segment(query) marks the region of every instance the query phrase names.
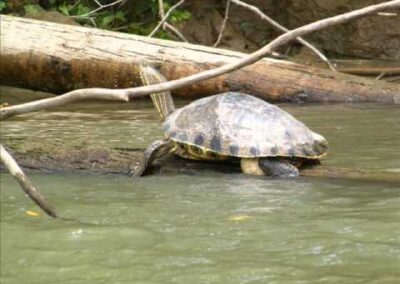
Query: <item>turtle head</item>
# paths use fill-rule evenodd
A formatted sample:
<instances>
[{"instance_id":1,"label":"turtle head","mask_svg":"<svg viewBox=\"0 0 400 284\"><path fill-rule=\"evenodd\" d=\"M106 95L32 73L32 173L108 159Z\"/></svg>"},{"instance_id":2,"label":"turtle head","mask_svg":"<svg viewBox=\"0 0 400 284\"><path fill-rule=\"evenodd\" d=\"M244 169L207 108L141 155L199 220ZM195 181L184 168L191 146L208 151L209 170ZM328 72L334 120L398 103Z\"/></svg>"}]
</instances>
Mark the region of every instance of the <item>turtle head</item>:
<instances>
[{"instance_id":1,"label":"turtle head","mask_svg":"<svg viewBox=\"0 0 400 284\"><path fill-rule=\"evenodd\" d=\"M327 153L328 149L328 143L326 139L321 135L314 132L313 133L313 141L314 141L313 145L313 149L315 153L319 156L323 156Z\"/></svg>"}]
</instances>

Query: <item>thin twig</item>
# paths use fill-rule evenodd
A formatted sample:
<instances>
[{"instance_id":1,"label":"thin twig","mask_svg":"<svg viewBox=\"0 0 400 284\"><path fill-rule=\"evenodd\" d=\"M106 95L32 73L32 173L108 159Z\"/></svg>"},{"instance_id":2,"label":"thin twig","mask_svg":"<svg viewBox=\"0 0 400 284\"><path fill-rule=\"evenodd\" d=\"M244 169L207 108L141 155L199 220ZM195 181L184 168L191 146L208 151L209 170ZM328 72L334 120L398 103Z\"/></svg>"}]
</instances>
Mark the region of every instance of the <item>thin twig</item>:
<instances>
[{"instance_id":1,"label":"thin twig","mask_svg":"<svg viewBox=\"0 0 400 284\"><path fill-rule=\"evenodd\" d=\"M382 71L375 79L375 80L379 80L383 78L386 74L386 72Z\"/></svg>"},{"instance_id":2,"label":"thin twig","mask_svg":"<svg viewBox=\"0 0 400 284\"><path fill-rule=\"evenodd\" d=\"M167 22L164 23L165 28L169 30L182 40L182 41L187 42L188 42L188 41L181 32L172 25Z\"/></svg>"},{"instance_id":3,"label":"thin twig","mask_svg":"<svg viewBox=\"0 0 400 284\"><path fill-rule=\"evenodd\" d=\"M95 13L100 11L101 10L115 5L124 1L126 0L118 0L111 3L107 4L104 5L95 0L94 0L99 7L85 14L79 15L75 15L71 17L74 18L86 18Z\"/></svg>"},{"instance_id":4,"label":"thin twig","mask_svg":"<svg viewBox=\"0 0 400 284\"><path fill-rule=\"evenodd\" d=\"M286 32L290 31L285 27L281 25L277 22L265 14L258 8L252 5L251 5L239 0L231 0L233 3L237 5L247 9L253 12L258 15L261 19L266 21L278 29L285 32ZM323 54L315 47L311 44L302 38L300 37L299 37L295 39L297 40L305 46L311 50L327 64L331 70L337 72L337 70L334 65L330 62L328 58Z\"/></svg>"},{"instance_id":5,"label":"thin twig","mask_svg":"<svg viewBox=\"0 0 400 284\"><path fill-rule=\"evenodd\" d=\"M104 100L129 101L128 95L123 89L119 91L115 89L113 90L98 88L91 88L89 89L80 89L70 92L64 94L53 98L47 98L35 101L17 105L10 107L6 107L0 108L0 119L4 119L12 116L18 114L25 113L62 105L81 100L91 99Z\"/></svg>"},{"instance_id":6,"label":"thin twig","mask_svg":"<svg viewBox=\"0 0 400 284\"><path fill-rule=\"evenodd\" d=\"M398 81L400 80L400 76L395 76L393 77L385 78L385 81L391 82Z\"/></svg>"},{"instance_id":7,"label":"thin twig","mask_svg":"<svg viewBox=\"0 0 400 284\"><path fill-rule=\"evenodd\" d=\"M229 18L229 12L231 0L227 0L225 11L224 19L223 20L218 37L216 41L213 46L213 47L217 47L219 45L226 26L226 24Z\"/></svg>"},{"instance_id":8,"label":"thin twig","mask_svg":"<svg viewBox=\"0 0 400 284\"><path fill-rule=\"evenodd\" d=\"M97 2L95 3L99 6L103 6L102 5L98 0L93 0L95 2ZM79 1L78 0L78 2L79 2Z\"/></svg>"},{"instance_id":9,"label":"thin twig","mask_svg":"<svg viewBox=\"0 0 400 284\"><path fill-rule=\"evenodd\" d=\"M123 89L90 88L75 90L51 99L39 100L35 102L6 107L0 109L0 118L3 119L14 115L37 111L47 108L51 106L60 105L72 101L89 98L115 99L126 100L127 96L130 99L164 91L171 90L212 78L228 73L254 63L261 59L279 46L285 44L298 37L331 26L347 22L353 19L383 10L393 8L400 8L400 0L393 0L384 3L373 5L360 9L314 22L298 28L284 34L275 39L267 45L251 54L239 59L235 62L229 63L213 69L205 71L182 78L158 84L133 88Z\"/></svg>"},{"instance_id":10,"label":"thin twig","mask_svg":"<svg viewBox=\"0 0 400 284\"><path fill-rule=\"evenodd\" d=\"M21 169L17 163L4 147L0 143L0 156L1 160L7 169L10 173L17 181L26 194L48 215L54 218L58 218L56 211L52 205L50 205L37 189L36 189L28 178Z\"/></svg>"},{"instance_id":11,"label":"thin twig","mask_svg":"<svg viewBox=\"0 0 400 284\"><path fill-rule=\"evenodd\" d=\"M162 26L164 30L168 30L174 34L183 41L185 42L189 42L188 41L183 35L180 31L166 21L162 24ZM164 9L163 0L158 0L159 14L160 19L164 19L165 18L165 14Z\"/></svg>"},{"instance_id":12,"label":"thin twig","mask_svg":"<svg viewBox=\"0 0 400 284\"><path fill-rule=\"evenodd\" d=\"M179 2L174 5L169 9L165 15L161 20L154 30L147 36L152 37L159 29L167 20L171 13L182 4L186 1L184 0L180 0Z\"/></svg>"},{"instance_id":13,"label":"thin twig","mask_svg":"<svg viewBox=\"0 0 400 284\"><path fill-rule=\"evenodd\" d=\"M165 15L164 6L163 0L158 0L159 15L160 19L164 19ZM162 28L165 28L165 24L161 25L164 27Z\"/></svg>"}]
</instances>

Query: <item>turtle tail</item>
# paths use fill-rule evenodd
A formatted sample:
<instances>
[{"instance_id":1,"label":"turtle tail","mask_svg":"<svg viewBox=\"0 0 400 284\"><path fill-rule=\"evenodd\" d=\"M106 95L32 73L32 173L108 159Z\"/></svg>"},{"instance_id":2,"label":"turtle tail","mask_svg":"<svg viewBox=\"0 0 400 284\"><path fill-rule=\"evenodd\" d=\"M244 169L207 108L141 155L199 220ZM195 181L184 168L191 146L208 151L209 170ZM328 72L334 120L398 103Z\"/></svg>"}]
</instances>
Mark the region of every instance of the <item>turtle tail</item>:
<instances>
[{"instance_id":1,"label":"turtle tail","mask_svg":"<svg viewBox=\"0 0 400 284\"><path fill-rule=\"evenodd\" d=\"M170 91L163 91L165 92L154 93L150 95L151 98L156 109L160 116L160 121L164 121L167 116L175 110L174 103ZM154 68L150 66L144 65L139 65L140 75L143 85L149 85L161 83L167 81L165 77L158 71Z\"/></svg>"}]
</instances>

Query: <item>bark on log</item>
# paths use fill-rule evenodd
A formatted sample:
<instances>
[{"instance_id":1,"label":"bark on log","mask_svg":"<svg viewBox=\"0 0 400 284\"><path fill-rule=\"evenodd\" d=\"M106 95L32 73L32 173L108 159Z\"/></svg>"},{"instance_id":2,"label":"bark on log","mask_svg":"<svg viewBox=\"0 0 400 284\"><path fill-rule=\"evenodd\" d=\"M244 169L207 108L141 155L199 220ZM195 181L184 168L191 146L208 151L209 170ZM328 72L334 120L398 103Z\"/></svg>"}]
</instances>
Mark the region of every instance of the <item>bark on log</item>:
<instances>
[{"instance_id":1,"label":"bark on log","mask_svg":"<svg viewBox=\"0 0 400 284\"><path fill-rule=\"evenodd\" d=\"M81 27L71 26L1 15L1 49L0 84L11 85L59 93L79 88L90 87L123 88L139 85L140 81L137 70L137 63L144 60L159 63L162 72L169 80L179 78L224 64L232 62L244 55L241 53L189 44L156 39ZM205 96L230 90L248 93L270 101L355 102L371 102L400 103L400 85L348 75L273 59L264 59L254 64L226 75L177 90L174 94L189 97Z\"/></svg>"}]
</instances>

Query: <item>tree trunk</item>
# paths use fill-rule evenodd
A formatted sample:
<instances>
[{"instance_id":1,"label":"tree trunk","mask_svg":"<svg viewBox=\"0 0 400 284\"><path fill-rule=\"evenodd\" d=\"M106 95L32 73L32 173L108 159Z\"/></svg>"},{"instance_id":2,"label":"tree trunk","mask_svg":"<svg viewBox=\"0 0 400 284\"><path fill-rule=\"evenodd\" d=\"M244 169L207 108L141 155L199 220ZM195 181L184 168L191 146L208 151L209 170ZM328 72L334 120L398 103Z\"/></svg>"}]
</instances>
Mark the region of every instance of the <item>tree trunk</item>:
<instances>
[{"instance_id":1,"label":"tree trunk","mask_svg":"<svg viewBox=\"0 0 400 284\"><path fill-rule=\"evenodd\" d=\"M137 69L138 61L150 61L158 63L162 72L169 80L179 78L224 64L232 62L245 54L225 50L107 31L40 21L1 15L1 49L0 84L11 85L57 93L61 93L79 88L93 87L122 88L140 85ZM225 75L177 90L174 94L189 97L199 97L227 91L240 91L264 98L269 101L356 102L371 102L400 103L400 85L333 72L327 70L266 58L252 65Z\"/></svg>"}]
</instances>

